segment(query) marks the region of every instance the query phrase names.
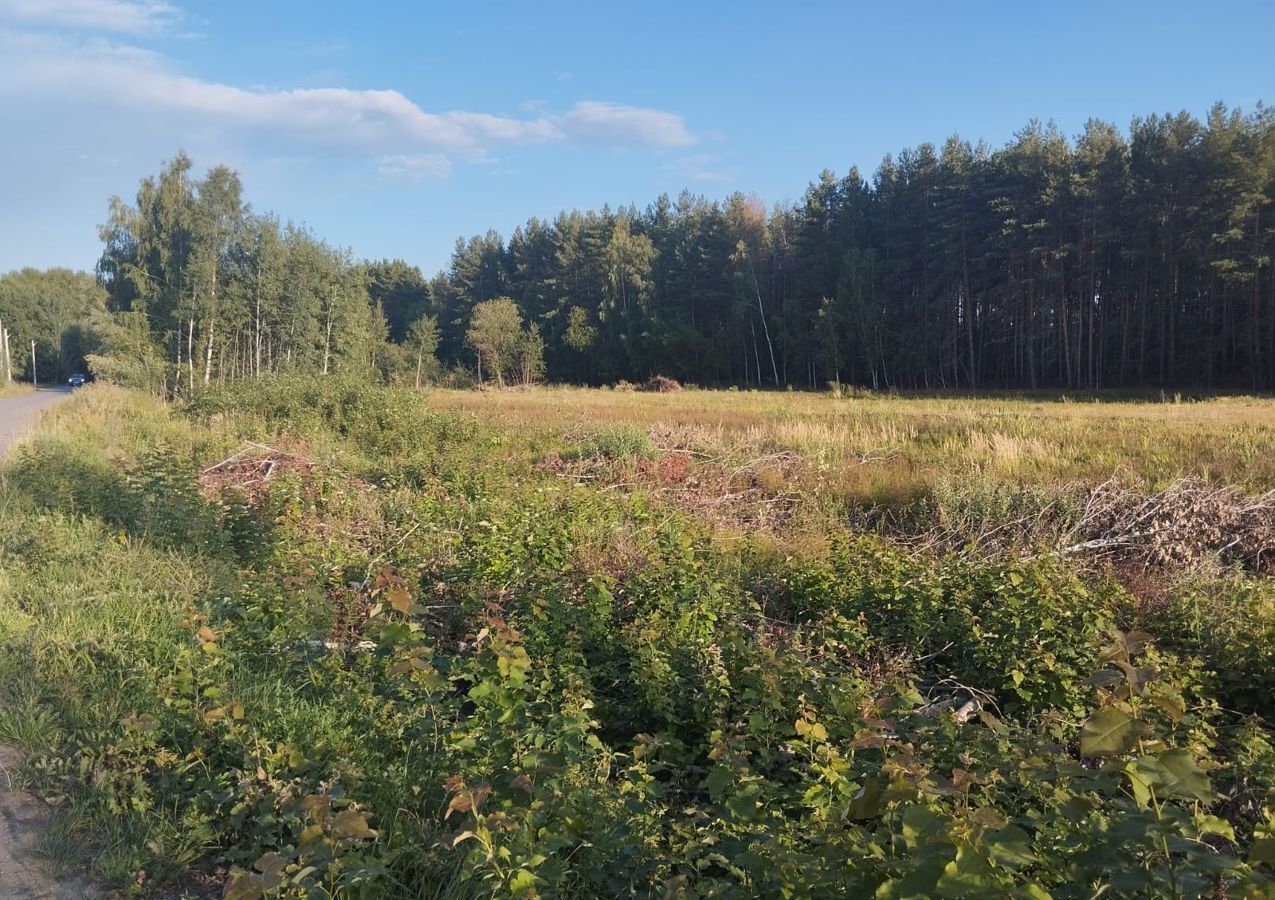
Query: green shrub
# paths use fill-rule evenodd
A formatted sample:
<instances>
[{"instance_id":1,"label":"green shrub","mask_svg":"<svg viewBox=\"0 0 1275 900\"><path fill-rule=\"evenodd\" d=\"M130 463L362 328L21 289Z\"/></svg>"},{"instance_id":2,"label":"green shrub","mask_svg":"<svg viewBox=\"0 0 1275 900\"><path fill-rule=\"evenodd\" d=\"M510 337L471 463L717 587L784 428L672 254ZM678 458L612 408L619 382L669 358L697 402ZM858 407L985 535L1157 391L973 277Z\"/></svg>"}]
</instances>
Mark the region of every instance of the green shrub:
<instances>
[{"instance_id":1,"label":"green shrub","mask_svg":"<svg viewBox=\"0 0 1275 900\"><path fill-rule=\"evenodd\" d=\"M1183 577L1171 584L1161 598L1142 603L1130 612L1130 620L1138 627L1160 636L1164 645L1184 655L1199 657L1212 674L1217 699L1228 707L1269 717L1275 692L1275 584L1269 579L1255 579L1236 573L1217 575L1200 574Z\"/></svg>"},{"instance_id":2,"label":"green shrub","mask_svg":"<svg viewBox=\"0 0 1275 900\"><path fill-rule=\"evenodd\" d=\"M477 423L467 415L429 409L416 391L371 384L362 379L340 376L318 377L278 376L256 381L235 383L203 392L185 406L186 415L206 424L216 417L243 416L259 418L273 434L285 432L307 436L329 433L348 441L362 453L375 459L423 451L435 451L474 438Z\"/></svg>"},{"instance_id":3,"label":"green shrub","mask_svg":"<svg viewBox=\"0 0 1275 900\"><path fill-rule=\"evenodd\" d=\"M645 429L625 423L596 425L584 428L566 457L587 460L607 460L628 463L653 457L655 451L649 435Z\"/></svg>"}]
</instances>

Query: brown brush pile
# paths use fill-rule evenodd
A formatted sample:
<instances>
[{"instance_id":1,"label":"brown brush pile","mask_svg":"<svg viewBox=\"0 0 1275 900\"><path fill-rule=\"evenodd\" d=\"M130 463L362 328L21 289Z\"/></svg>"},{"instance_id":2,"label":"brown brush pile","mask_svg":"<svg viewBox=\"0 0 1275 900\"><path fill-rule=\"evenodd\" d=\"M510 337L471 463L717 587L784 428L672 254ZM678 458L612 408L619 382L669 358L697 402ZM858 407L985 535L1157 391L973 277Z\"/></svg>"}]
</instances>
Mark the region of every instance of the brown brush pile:
<instances>
[{"instance_id":1,"label":"brown brush pile","mask_svg":"<svg viewBox=\"0 0 1275 900\"><path fill-rule=\"evenodd\" d=\"M697 517L722 527L772 530L788 523L802 498L792 487L803 464L798 455L790 451L771 453L735 465L719 460L699 460L692 466L684 453L676 451L662 456L654 468L659 484L656 494Z\"/></svg>"},{"instance_id":2,"label":"brown brush pile","mask_svg":"<svg viewBox=\"0 0 1275 900\"><path fill-rule=\"evenodd\" d=\"M203 495L207 500L212 500L229 491L236 491L242 494L250 505L257 506L264 497L270 480L285 471L292 471L304 478L309 477L316 463L292 449L283 449L245 441L244 446L233 455L201 472L199 478Z\"/></svg>"},{"instance_id":3,"label":"brown brush pile","mask_svg":"<svg viewBox=\"0 0 1275 900\"><path fill-rule=\"evenodd\" d=\"M649 429L655 456L630 460L618 460L601 458L567 459L555 452L547 453L541 464L560 478L570 478L582 484L591 484L605 491L626 491L640 489L712 525L726 529L775 530L789 522L802 500L798 486L807 464L793 450L764 453L743 461L693 427L656 424Z\"/></svg>"},{"instance_id":4,"label":"brown brush pile","mask_svg":"<svg viewBox=\"0 0 1275 900\"><path fill-rule=\"evenodd\" d=\"M1065 548L1064 552L1087 553L1126 563L1137 563L1144 569L1181 570L1195 568L1207 561L1216 559L1225 565L1239 565L1252 572L1275 575L1275 492L1254 496L1234 487L1215 487L1198 478L1186 478L1151 496L1141 495L1111 481L1098 486L1091 493L1075 533L1087 539Z\"/></svg>"},{"instance_id":5,"label":"brown brush pile","mask_svg":"<svg viewBox=\"0 0 1275 900\"><path fill-rule=\"evenodd\" d=\"M640 391L656 393L674 393L682 390L681 384L675 380L661 375L657 375L650 378L645 382L636 388Z\"/></svg>"},{"instance_id":6,"label":"brown brush pile","mask_svg":"<svg viewBox=\"0 0 1275 900\"><path fill-rule=\"evenodd\" d=\"M1234 486L1216 486L1192 476L1149 495L1114 478L1095 487L1074 483L1044 488L1021 488L1008 495L1014 502L989 509L949 501L936 514L933 497L900 511L867 508L852 523L861 529L876 531L917 551L940 555L961 554L985 560L1027 560L1045 554L1073 555L1109 567L1125 581L1141 583L1174 573L1215 565L1238 566L1252 573L1275 574L1275 491L1256 496Z\"/></svg>"}]
</instances>

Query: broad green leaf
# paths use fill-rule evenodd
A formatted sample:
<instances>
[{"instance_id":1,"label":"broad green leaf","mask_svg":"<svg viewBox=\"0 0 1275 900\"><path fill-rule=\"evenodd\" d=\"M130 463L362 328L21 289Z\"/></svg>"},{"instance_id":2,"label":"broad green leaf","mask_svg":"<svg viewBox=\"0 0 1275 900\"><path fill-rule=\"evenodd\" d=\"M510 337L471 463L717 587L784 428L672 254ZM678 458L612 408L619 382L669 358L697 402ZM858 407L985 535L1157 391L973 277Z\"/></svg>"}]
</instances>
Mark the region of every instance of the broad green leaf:
<instances>
[{"instance_id":1,"label":"broad green leaf","mask_svg":"<svg viewBox=\"0 0 1275 900\"><path fill-rule=\"evenodd\" d=\"M1185 714L1185 707L1181 697L1159 691L1155 691L1150 694L1149 698L1152 703L1168 715L1173 722L1179 722Z\"/></svg>"},{"instance_id":2,"label":"broad green leaf","mask_svg":"<svg viewBox=\"0 0 1275 900\"><path fill-rule=\"evenodd\" d=\"M262 876L241 870L233 872L223 888L223 900L258 900L266 895Z\"/></svg>"},{"instance_id":3,"label":"broad green leaf","mask_svg":"<svg viewBox=\"0 0 1275 900\"><path fill-rule=\"evenodd\" d=\"M1081 755L1092 757L1120 755L1132 749L1143 732L1142 724L1119 709L1112 707L1106 707L1097 711L1088 718L1082 727L1080 738Z\"/></svg>"},{"instance_id":4,"label":"broad green leaf","mask_svg":"<svg viewBox=\"0 0 1275 900\"><path fill-rule=\"evenodd\" d=\"M880 782L875 779L869 779L847 806L847 816L851 819L863 819L874 818L880 814L882 804L883 792Z\"/></svg>"},{"instance_id":5,"label":"broad green leaf","mask_svg":"<svg viewBox=\"0 0 1275 900\"><path fill-rule=\"evenodd\" d=\"M984 842L994 861L1001 866L1014 870L1025 867L1035 862L1037 858L1032 849L1032 840L1025 830L1016 825L1010 824L985 836Z\"/></svg>"},{"instance_id":6,"label":"broad green leaf","mask_svg":"<svg viewBox=\"0 0 1275 900\"><path fill-rule=\"evenodd\" d=\"M1189 751L1184 749L1172 749L1156 755L1141 757L1136 764L1136 769L1158 796L1205 801L1213 800L1214 796L1208 776L1200 769Z\"/></svg>"},{"instance_id":7,"label":"broad green leaf","mask_svg":"<svg viewBox=\"0 0 1275 900\"><path fill-rule=\"evenodd\" d=\"M1003 736L1009 734L1009 729L1002 721L993 714L985 710L980 710L978 714L979 720L987 727L997 734Z\"/></svg>"},{"instance_id":8,"label":"broad green leaf","mask_svg":"<svg viewBox=\"0 0 1275 900\"><path fill-rule=\"evenodd\" d=\"M956 858L946 865L936 885L936 895L945 898L983 898L999 893L1000 884L991 865L984 856L968 844L962 843L958 845Z\"/></svg>"},{"instance_id":9,"label":"broad green leaf","mask_svg":"<svg viewBox=\"0 0 1275 900\"><path fill-rule=\"evenodd\" d=\"M284 882L283 874L288 863L287 859L276 852L268 852L260 857L253 866L261 873L261 883L266 890L272 890L280 886Z\"/></svg>"},{"instance_id":10,"label":"broad green leaf","mask_svg":"<svg viewBox=\"0 0 1275 900\"><path fill-rule=\"evenodd\" d=\"M516 897L523 896L535 890L536 877L533 873L526 869L521 869L511 877L509 884L510 893Z\"/></svg>"},{"instance_id":11,"label":"broad green leaf","mask_svg":"<svg viewBox=\"0 0 1275 900\"><path fill-rule=\"evenodd\" d=\"M1265 864L1269 866L1275 866L1275 836L1268 836L1254 839L1249 850L1248 860L1250 864Z\"/></svg>"},{"instance_id":12,"label":"broad green leaf","mask_svg":"<svg viewBox=\"0 0 1275 900\"><path fill-rule=\"evenodd\" d=\"M1096 672L1087 679L1086 683L1092 686L1101 687L1106 687L1120 682L1124 680L1124 676L1122 672L1114 668L1106 668Z\"/></svg>"},{"instance_id":13,"label":"broad green leaf","mask_svg":"<svg viewBox=\"0 0 1275 900\"><path fill-rule=\"evenodd\" d=\"M1151 794L1150 785L1145 775L1138 770L1136 763L1130 761L1125 768L1125 773L1129 779L1135 802L1143 809L1147 808L1150 802Z\"/></svg>"},{"instance_id":14,"label":"broad green leaf","mask_svg":"<svg viewBox=\"0 0 1275 900\"><path fill-rule=\"evenodd\" d=\"M1216 816L1204 814L1195 816L1195 825L1200 835L1214 834L1222 836L1233 842L1236 838L1233 826L1225 820Z\"/></svg>"},{"instance_id":15,"label":"broad green leaf","mask_svg":"<svg viewBox=\"0 0 1275 900\"><path fill-rule=\"evenodd\" d=\"M926 806L919 804L911 804L904 809L902 831L905 842L910 850L916 850L923 845L933 840L936 836L940 837L946 834L950 822L948 818L938 814Z\"/></svg>"},{"instance_id":16,"label":"broad green leaf","mask_svg":"<svg viewBox=\"0 0 1275 900\"><path fill-rule=\"evenodd\" d=\"M253 866L264 875L279 875L286 867L287 861L283 856L276 852L267 852L260 857Z\"/></svg>"}]
</instances>

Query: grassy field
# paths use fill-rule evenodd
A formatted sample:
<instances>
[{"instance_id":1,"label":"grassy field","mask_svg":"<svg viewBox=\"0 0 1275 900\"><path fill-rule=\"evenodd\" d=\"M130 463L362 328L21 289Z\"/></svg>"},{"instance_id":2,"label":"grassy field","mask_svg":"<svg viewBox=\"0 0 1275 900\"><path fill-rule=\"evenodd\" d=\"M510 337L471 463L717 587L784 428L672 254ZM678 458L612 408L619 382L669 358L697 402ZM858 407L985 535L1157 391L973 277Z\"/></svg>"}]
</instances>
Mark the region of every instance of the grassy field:
<instances>
[{"instance_id":1,"label":"grassy field","mask_svg":"<svg viewBox=\"0 0 1275 900\"><path fill-rule=\"evenodd\" d=\"M1018 482L1045 483L1068 479L1102 479L1120 471L1155 486L1189 474L1257 488L1275 487L1275 401L1246 397L1148 402L1113 399L990 399L876 396L838 398L808 393L694 391L660 394L570 388L521 391L433 391L427 396L431 405L468 412L519 430L530 429L550 437L570 426L612 422L647 426L659 424L689 430L693 438L711 446L756 451L790 449L812 463L837 467L867 466L868 472L854 472L850 486L888 486L899 493L923 488L941 474L986 473Z\"/></svg>"},{"instance_id":2,"label":"grassy field","mask_svg":"<svg viewBox=\"0 0 1275 900\"><path fill-rule=\"evenodd\" d=\"M273 381L213 392L179 408L104 386L85 388L0 467L0 739L28 752L18 783L56 806L45 848L56 866L83 867L126 894L330 897L1270 896L1275 887L1275 579L1275 401L1247 397L1182 401L852 396L689 391L664 395L578 389L409 392L339 381Z\"/></svg>"}]
</instances>

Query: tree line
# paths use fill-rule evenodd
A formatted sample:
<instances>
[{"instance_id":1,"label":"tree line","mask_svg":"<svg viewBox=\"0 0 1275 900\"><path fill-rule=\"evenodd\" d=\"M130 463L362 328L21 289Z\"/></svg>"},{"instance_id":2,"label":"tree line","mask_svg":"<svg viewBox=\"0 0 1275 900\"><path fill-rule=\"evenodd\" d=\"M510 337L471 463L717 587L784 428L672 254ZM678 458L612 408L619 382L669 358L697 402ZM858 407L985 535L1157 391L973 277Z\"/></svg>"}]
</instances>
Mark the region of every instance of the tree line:
<instances>
[{"instance_id":1,"label":"tree line","mask_svg":"<svg viewBox=\"0 0 1275 900\"><path fill-rule=\"evenodd\" d=\"M1218 104L1202 121L1186 113L1135 119L1127 132L1095 119L1075 139L1033 122L999 150L955 137L885 158L872 177L824 171L795 203L770 208L741 193L716 202L687 192L646 206L560 213L552 222L533 218L505 239L493 232L457 241L448 269L430 278L401 260L360 261L300 227L250 209L236 173L219 165L197 179L184 153L141 181L135 201L111 200L96 280L66 272L15 272L0 279L0 315L20 346L34 338L64 369L89 363L98 376L182 395L210 382L281 372L356 372L419 385L444 375L501 383L548 380L595 384L665 375L705 385L821 387L830 382L885 388L1104 388L1145 386L1268 389L1275 387L1275 114L1264 107L1246 115Z\"/></svg>"},{"instance_id":2,"label":"tree line","mask_svg":"<svg viewBox=\"0 0 1275 900\"><path fill-rule=\"evenodd\" d=\"M856 168L841 176L825 170L796 204L767 209L755 198L737 194L717 203L689 194L660 198L646 208L563 213L550 223L533 219L504 241L492 232L457 243L448 272L412 290L439 321L443 357L460 359L467 311L477 302L508 295L543 334L549 378L594 383L661 373L703 384L821 387L827 382L910 388L1100 388L1158 385L1267 389L1275 387L1275 282L1270 264L1275 241L1275 117L1264 107L1249 115L1217 105L1202 122L1187 113L1136 119L1126 135L1108 123L1092 120L1073 141L1052 127L1031 123L998 151L954 137L886 158L869 181Z\"/></svg>"}]
</instances>

